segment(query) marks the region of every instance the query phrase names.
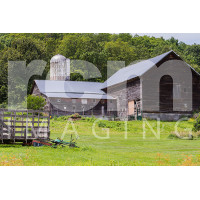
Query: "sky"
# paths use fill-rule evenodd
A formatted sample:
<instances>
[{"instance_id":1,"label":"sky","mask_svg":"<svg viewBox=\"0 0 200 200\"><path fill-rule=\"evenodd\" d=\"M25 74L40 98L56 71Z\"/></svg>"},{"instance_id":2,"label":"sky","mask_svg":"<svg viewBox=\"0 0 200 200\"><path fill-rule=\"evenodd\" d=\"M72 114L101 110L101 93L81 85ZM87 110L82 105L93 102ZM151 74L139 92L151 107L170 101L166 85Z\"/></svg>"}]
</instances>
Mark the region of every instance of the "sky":
<instances>
[{"instance_id":1,"label":"sky","mask_svg":"<svg viewBox=\"0 0 200 200\"><path fill-rule=\"evenodd\" d=\"M152 36L153 36L157 38L158 38L162 36L163 38L168 39L172 37L173 37L178 40L190 45L196 43L196 44L200 44L200 33L136 33L141 36L145 35ZM135 33L132 34L135 35Z\"/></svg>"}]
</instances>

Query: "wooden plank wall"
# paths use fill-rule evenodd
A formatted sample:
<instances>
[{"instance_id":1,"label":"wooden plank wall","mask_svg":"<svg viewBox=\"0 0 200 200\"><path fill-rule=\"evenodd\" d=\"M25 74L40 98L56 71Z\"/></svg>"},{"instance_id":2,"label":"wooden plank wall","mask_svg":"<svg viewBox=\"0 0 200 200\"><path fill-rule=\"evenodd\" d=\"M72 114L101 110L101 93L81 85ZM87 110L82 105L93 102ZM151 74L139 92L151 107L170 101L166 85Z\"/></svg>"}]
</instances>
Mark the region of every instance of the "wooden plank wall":
<instances>
[{"instance_id":1,"label":"wooden plank wall","mask_svg":"<svg viewBox=\"0 0 200 200\"><path fill-rule=\"evenodd\" d=\"M22 141L27 142L28 140L39 139L45 139L43 140L49 139L50 135L50 128L49 130L50 122L50 116L49 112L38 111L34 110L12 110L0 109L0 138L2 143L6 140L11 140L14 142L18 141Z\"/></svg>"}]
</instances>

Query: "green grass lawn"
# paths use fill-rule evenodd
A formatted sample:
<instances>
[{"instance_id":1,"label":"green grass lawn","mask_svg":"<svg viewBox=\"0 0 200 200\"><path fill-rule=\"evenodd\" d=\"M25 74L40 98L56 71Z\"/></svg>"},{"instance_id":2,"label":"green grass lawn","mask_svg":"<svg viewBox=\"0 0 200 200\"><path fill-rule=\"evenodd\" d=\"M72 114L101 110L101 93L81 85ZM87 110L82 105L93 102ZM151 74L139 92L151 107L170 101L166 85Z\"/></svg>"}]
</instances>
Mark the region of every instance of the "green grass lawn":
<instances>
[{"instance_id":1,"label":"green grass lawn","mask_svg":"<svg viewBox=\"0 0 200 200\"><path fill-rule=\"evenodd\" d=\"M111 127L109 130L109 138L100 139L95 137L92 131L93 122L83 120L75 121L73 122L74 126L69 123L67 131L65 129L67 122L66 120L51 119L51 138L61 137L64 131L66 132L64 140L70 140L70 135L75 129L79 136L77 143L80 148L71 148L67 147L54 149L50 147L24 147L20 145L0 145L0 165L35 165L44 166L51 165L55 166L60 165L71 166L69 165L102 166L110 166L114 165L119 166L144 166L167 165L200 165L200 139L195 137L194 140L169 139L168 136L175 131L174 130L175 122L160 122L160 139L157 139L146 124L146 136L144 140L143 135L143 121L129 121L127 125L127 139L125 139L125 127L124 122L107 122L105 121L97 123L95 127L96 133L99 137L106 137L107 127ZM179 122L178 131L185 134L189 133L189 131L193 126L193 120ZM156 121L147 121L153 128L156 132Z\"/></svg>"}]
</instances>

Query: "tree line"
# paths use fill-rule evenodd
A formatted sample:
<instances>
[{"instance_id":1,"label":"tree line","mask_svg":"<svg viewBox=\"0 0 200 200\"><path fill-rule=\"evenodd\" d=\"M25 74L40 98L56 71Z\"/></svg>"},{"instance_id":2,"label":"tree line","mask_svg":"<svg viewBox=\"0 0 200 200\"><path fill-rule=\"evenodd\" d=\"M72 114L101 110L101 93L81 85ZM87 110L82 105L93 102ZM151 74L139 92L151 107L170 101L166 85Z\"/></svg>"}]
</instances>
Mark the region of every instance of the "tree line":
<instances>
[{"instance_id":1,"label":"tree line","mask_svg":"<svg viewBox=\"0 0 200 200\"><path fill-rule=\"evenodd\" d=\"M7 102L7 87L8 83L7 76L8 61L26 61L27 64L34 60L43 60L47 62L47 65L42 76L33 76L29 82L28 93L30 93L34 78L35 79L45 79L49 71L50 63L50 59L57 54L62 54L67 58L87 61L93 63L98 68L101 73L102 77L95 80L102 82L107 79L107 61L125 61L126 66L135 61L142 60L157 56L170 50L174 50L178 54L197 71L200 72L200 45L196 44L188 45L172 37L169 39L151 37L134 35L126 33L115 34L103 33L96 34L88 33L81 34L77 33L56 33L34 34L15 34L0 34L0 104ZM79 72L71 74L71 80L84 80Z\"/></svg>"}]
</instances>

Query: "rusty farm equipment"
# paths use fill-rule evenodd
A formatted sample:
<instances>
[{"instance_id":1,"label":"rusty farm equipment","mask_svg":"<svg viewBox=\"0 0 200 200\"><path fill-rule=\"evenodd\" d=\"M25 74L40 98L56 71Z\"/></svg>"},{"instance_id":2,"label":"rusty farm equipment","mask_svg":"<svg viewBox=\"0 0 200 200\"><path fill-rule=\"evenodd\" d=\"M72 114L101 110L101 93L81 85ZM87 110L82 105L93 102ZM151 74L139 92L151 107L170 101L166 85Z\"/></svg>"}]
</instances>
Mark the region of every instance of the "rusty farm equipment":
<instances>
[{"instance_id":1,"label":"rusty farm equipment","mask_svg":"<svg viewBox=\"0 0 200 200\"><path fill-rule=\"evenodd\" d=\"M33 140L32 144L34 144L32 145L36 147L39 146L50 146L54 148L57 148L58 146L63 147L69 146L70 147L74 147L78 148L77 144L76 143L77 138L75 139L74 140L71 134L71 139L69 141L65 141L59 138L58 138L54 140L50 139L46 141L37 140Z\"/></svg>"}]
</instances>

